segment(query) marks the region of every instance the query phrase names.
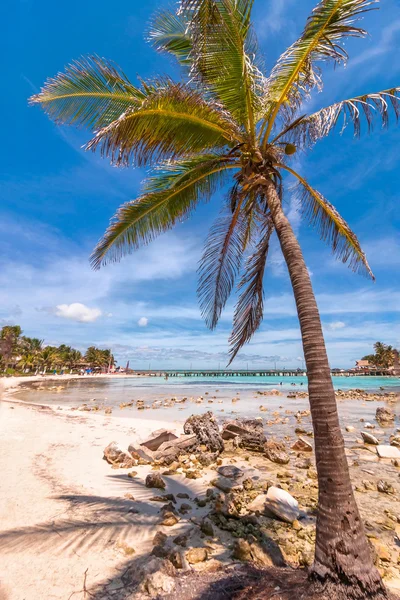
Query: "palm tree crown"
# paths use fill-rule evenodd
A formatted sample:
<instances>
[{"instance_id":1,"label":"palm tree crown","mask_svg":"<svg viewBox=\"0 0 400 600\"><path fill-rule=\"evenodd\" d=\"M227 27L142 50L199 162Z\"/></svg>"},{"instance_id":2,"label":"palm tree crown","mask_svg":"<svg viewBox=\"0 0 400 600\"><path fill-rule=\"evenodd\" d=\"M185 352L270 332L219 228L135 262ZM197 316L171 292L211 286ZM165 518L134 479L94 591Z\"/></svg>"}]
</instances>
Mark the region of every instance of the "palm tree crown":
<instances>
[{"instance_id":1,"label":"palm tree crown","mask_svg":"<svg viewBox=\"0 0 400 600\"><path fill-rule=\"evenodd\" d=\"M342 64L348 59L343 42L349 37L362 37L367 33L357 25L361 15L374 8L377 0L322 0L312 12L300 37L280 57L269 75L264 75L255 34L250 20L253 0L180 0L177 12L160 10L153 19L148 36L155 50L172 54L182 67L183 79L177 83L166 77L134 86L122 71L110 62L95 56L79 59L54 78L47 81L39 94L32 97L30 102L41 104L48 115L58 123L83 126L95 133L87 145L88 150L98 150L115 165L149 166L152 170L138 198L121 206L92 255L92 266L98 268L147 243L191 214L199 201L209 199L219 187L230 183L230 189L221 214L210 233L199 269L199 294L202 313L209 327L214 328L244 263L231 338L231 360L259 327L263 313L263 280L270 239L275 227L264 189L265 176L272 180L282 201L286 172L295 177L304 215L330 245L335 255L354 270L374 277L356 236L334 207L292 167L293 153L306 150L340 124L352 124L358 136L364 123L369 130L375 118L387 125L391 107L399 115L398 87L343 100L312 114L303 114L302 106L312 92L322 89L322 66L329 63Z\"/></svg>"}]
</instances>

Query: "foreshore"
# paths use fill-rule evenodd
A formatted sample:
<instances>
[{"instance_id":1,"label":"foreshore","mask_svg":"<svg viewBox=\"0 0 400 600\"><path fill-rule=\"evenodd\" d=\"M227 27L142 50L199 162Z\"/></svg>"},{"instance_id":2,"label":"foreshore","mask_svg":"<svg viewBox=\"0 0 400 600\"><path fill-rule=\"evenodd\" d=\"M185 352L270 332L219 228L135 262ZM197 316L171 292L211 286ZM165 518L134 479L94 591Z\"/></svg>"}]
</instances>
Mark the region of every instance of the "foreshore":
<instances>
[{"instance_id":1,"label":"foreshore","mask_svg":"<svg viewBox=\"0 0 400 600\"><path fill-rule=\"evenodd\" d=\"M154 537L159 530L169 537L190 532L188 547L205 548L208 559L189 569L218 571L237 562L232 556L232 546L235 542L234 529L241 521L236 518L215 526L212 536L206 536L198 526L210 511L210 504L205 502L206 494L216 476L217 462L203 468L191 455L189 461L199 472L199 478L187 477L188 463L170 475L151 464L140 464L127 468L114 468L103 459L103 451L113 440L126 451L130 444L137 445L149 436L152 431L165 428L179 435L190 410L172 423L160 412L136 410L132 416L121 418L123 413L85 412L63 407L54 410L48 406L17 402L7 393L7 402L0 402L0 471L2 477L0 551L1 568L0 598L5 600L59 600L93 598L146 598L150 595L134 596L122 575L129 569L138 569L154 550ZM222 465L234 465L255 482L270 482L289 491L299 504L302 515L296 525L270 519L267 526L271 541L288 563L297 566L310 560L314 533L317 490L313 453L300 456L289 448L297 438L296 427L312 445L311 419L306 410L296 417L282 398L282 407L269 415L263 415L268 439L281 438L281 426L285 425L285 442L290 455L290 463L283 465L274 463L263 455L250 452L224 452L219 460ZM399 468L389 460L378 459L374 448L358 441L367 420L371 421L371 433L386 444L399 425L398 421L383 429L374 419L377 403L363 403L364 421L344 433L353 484L369 538L377 555L377 561L386 583L393 590L400 590L400 560L396 532L398 528ZM184 504L188 507L173 526L162 525L161 503L154 498L172 494L178 501L176 508ZM147 488L145 482L147 475L159 471L166 484L166 490ZM2 379L3 389L14 390L20 383L39 380L25 377ZM385 481L389 493L378 491L377 483ZM47 376L45 381L60 380L62 376ZM163 598L176 598L172 591ZM64 379L81 377L65 375Z\"/></svg>"}]
</instances>

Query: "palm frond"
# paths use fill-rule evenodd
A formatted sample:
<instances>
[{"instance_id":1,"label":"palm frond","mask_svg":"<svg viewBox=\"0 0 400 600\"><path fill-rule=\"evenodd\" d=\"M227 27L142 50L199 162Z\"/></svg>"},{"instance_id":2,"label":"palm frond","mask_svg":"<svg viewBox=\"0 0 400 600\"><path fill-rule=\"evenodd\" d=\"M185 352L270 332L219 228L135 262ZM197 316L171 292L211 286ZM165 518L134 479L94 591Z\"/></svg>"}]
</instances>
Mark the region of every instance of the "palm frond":
<instances>
[{"instance_id":1,"label":"palm frond","mask_svg":"<svg viewBox=\"0 0 400 600\"><path fill-rule=\"evenodd\" d=\"M366 256L361 247L357 237L333 205L324 198L321 193L311 187L305 179L292 169L283 165L277 165L294 175L299 182L298 189L299 201L302 207L303 213L313 227L319 231L321 239L329 244L335 257L347 264L355 272L361 272L375 281L375 278L368 263Z\"/></svg>"},{"instance_id":2,"label":"palm frond","mask_svg":"<svg viewBox=\"0 0 400 600\"><path fill-rule=\"evenodd\" d=\"M247 343L260 326L263 318L263 280L271 237L274 228L270 216L264 216L264 223L261 229L259 242L254 253L250 256L246 262L244 275L239 285L240 295L235 310L233 324L233 329L229 341L231 346L229 366L245 343Z\"/></svg>"},{"instance_id":3,"label":"palm frond","mask_svg":"<svg viewBox=\"0 0 400 600\"><path fill-rule=\"evenodd\" d=\"M164 9L158 11L152 18L148 34L148 38L150 42L157 51L172 54L182 66L190 65L192 61L190 57L192 49L192 42L188 28L190 20L184 13L173 12Z\"/></svg>"},{"instance_id":4,"label":"palm frond","mask_svg":"<svg viewBox=\"0 0 400 600\"><path fill-rule=\"evenodd\" d=\"M97 56L81 57L65 68L65 72L47 80L39 93L30 98L30 104L40 104L48 116L57 123L85 127L93 130L107 125L117 119L129 108L138 107L147 95L144 91L132 85L122 71L110 61L104 59Z\"/></svg>"},{"instance_id":5,"label":"palm frond","mask_svg":"<svg viewBox=\"0 0 400 600\"><path fill-rule=\"evenodd\" d=\"M349 37L361 37L366 35L366 31L355 25L362 14L372 9L379 0L322 0L316 7L308 19L304 30L300 38L282 54L272 72L267 84L265 99L266 105L266 118L268 125L264 140L266 144L275 121L277 115L281 110L286 125L292 118L296 111L307 97L312 89L316 87L320 89L322 85L321 74L316 62L320 61L347 62L347 53L344 48L344 40Z\"/></svg>"},{"instance_id":6,"label":"palm frond","mask_svg":"<svg viewBox=\"0 0 400 600\"><path fill-rule=\"evenodd\" d=\"M224 177L227 169L236 167L234 160L214 154L200 156L183 161L164 164L158 169L158 173L148 180L145 184L142 196L121 206L112 220L109 227L91 255L91 265L96 269L111 262L117 262L125 255L150 242L160 234L170 229L179 221L187 217L201 199L207 200L224 181Z\"/></svg>"},{"instance_id":7,"label":"palm frond","mask_svg":"<svg viewBox=\"0 0 400 600\"><path fill-rule=\"evenodd\" d=\"M120 118L98 132L88 144L86 148L94 151L99 148L102 155L110 158L112 163L118 166L130 164L133 160L139 166L155 161L175 158L184 155L193 154L212 148L220 148L241 141L241 134L237 126L227 114L211 103L205 101L200 93L183 84L172 83L169 79L158 84L158 89L149 94L140 107L127 110Z\"/></svg>"},{"instance_id":8,"label":"palm frond","mask_svg":"<svg viewBox=\"0 0 400 600\"><path fill-rule=\"evenodd\" d=\"M372 131L374 120L380 120L383 127L388 127L391 109L397 121L400 115L400 86L378 92L359 96L341 101L324 108L304 118L289 131L289 139L300 146L307 147L312 146L315 142L329 134L337 125L341 126L342 133L348 125L353 126L354 135L358 137L361 133L362 124L364 123L368 132Z\"/></svg>"},{"instance_id":9,"label":"palm frond","mask_svg":"<svg viewBox=\"0 0 400 600\"><path fill-rule=\"evenodd\" d=\"M206 85L240 125L244 126L250 135L255 136L255 115L261 107L260 98L262 91L263 78L255 60L257 53L256 38L250 20L253 0L197 0L181 3L183 12L190 17L190 31L193 42L192 59L193 57L192 74L193 78Z\"/></svg>"},{"instance_id":10,"label":"palm frond","mask_svg":"<svg viewBox=\"0 0 400 600\"><path fill-rule=\"evenodd\" d=\"M232 290L236 276L240 268L246 240L247 220L243 205L245 198L239 195L237 185L231 191L231 198L211 229L205 244L205 248L198 271L199 276L198 293L202 315L210 329L214 329L218 322L219 318Z\"/></svg>"}]
</instances>

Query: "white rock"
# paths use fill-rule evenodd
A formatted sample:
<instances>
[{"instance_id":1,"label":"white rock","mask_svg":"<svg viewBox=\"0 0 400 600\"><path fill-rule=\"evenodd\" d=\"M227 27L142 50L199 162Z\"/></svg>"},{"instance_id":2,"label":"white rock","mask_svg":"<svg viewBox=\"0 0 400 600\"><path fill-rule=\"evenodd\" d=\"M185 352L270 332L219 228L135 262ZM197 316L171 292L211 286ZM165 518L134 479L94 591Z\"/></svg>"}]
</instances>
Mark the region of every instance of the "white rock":
<instances>
[{"instance_id":1,"label":"white rock","mask_svg":"<svg viewBox=\"0 0 400 600\"><path fill-rule=\"evenodd\" d=\"M376 437L371 434L367 432L362 431L361 433L364 443L374 445L379 445L379 441Z\"/></svg>"},{"instance_id":2,"label":"white rock","mask_svg":"<svg viewBox=\"0 0 400 600\"><path fill-rule=\"evenodd\" d=\"M287 522L291 523L297 519L299 515L299 508L297 500L291 496L288 492L282 489L273 486L268 489L266 497L266 501L265 505L268 510L281 519Z\"/></svg>"},{"instance_id":3,"label":"white rock","mask_svg":"<svg viewBox=\"0 0 400 600\"><path fill-rule=\"evenodd\" d=\"M377 451L378 456L381 458L396 459L400 459L400 452L399 448L393 446L387 445L378 445L376 449Z\"/></svg>"},{"instance_id":4,"label":"white rock","mask_svg":"<svg viewBox=\"0 0 400 600\"><path fill-rule=\"evenodd\" d=\"M346 426L346 431L349 432L353 432L355 431L355 427L351 426Z\"/></svg>"}]
</instances>

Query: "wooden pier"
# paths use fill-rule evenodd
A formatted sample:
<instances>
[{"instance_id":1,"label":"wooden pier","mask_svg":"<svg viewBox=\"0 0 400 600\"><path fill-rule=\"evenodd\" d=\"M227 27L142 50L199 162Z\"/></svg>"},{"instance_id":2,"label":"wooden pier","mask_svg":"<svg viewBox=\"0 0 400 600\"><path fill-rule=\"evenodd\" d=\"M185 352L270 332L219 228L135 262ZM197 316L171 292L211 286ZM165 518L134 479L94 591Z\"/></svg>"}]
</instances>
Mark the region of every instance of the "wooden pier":
<instances>
[{"instance_id":1,"label":"wooden pier","mask_svg":"<svg viewBox=\"0 0 400 600\"><path fill-rule=\"evenodd\" d=\"M246 369L224 370L192 370L188 369L178 370L148 370L133 370L136 375L170 378L171 377L180 377L184 378L189 377L275 377L279 378L288 377L303 377L307 375L305 371L301 369L273 369L251 370ZM332 377L339 376L353 377L362 376L387 376L394 375L393 371L378 369L372 369L368 372L362 372L354 370L343 371L335 370L331 372Z\"/></svg>"}]
</instances>

